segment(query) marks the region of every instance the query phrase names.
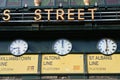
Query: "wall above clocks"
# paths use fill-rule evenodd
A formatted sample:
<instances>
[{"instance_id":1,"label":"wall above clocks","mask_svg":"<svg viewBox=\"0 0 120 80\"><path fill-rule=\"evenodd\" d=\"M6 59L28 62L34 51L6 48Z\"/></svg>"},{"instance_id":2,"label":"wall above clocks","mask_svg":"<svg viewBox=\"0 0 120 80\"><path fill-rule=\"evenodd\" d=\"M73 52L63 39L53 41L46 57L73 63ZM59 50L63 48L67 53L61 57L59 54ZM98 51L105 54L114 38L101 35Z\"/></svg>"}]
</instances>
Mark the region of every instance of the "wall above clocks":
<instances>
[{"instance_id":1,"label":"wall above clocks","mask_svg":"<svg viewBox=\"0 0 120 80\"><path fill-rule=\"evenodd\" d=\"M53 48L54 52L60 55L65 55L69 53L70 53L70 52L72 49L72 44L69 40L65 39L60 39L58 40L53 44Z\"/></svg>"},{"instance_id":2,"label":"wall above clocks","mask_svg":"<svg viewBox=\"0 0 120 80\"><path fill-rule=\"evenodd\" d=\"M97 45L97 49L102 53L106 55L110 55L114 53L115 51L116 53L117 47L117 43L113 40L108 38L104 38L100 40Z\"/></svg>"},{"instance_id":3,"label":"wall above clocks","mask_svg":"<svg viewBox=\"0 0 120 80\"><path fill-rule=\"evenodd\" d=\"M21 39L16 39L18 40L13 41L10 45L9 49L12 54L16 56L19 56L23 54L27 51L28 47L28 46L27 42Z\"/></svg>"}]
</instances>

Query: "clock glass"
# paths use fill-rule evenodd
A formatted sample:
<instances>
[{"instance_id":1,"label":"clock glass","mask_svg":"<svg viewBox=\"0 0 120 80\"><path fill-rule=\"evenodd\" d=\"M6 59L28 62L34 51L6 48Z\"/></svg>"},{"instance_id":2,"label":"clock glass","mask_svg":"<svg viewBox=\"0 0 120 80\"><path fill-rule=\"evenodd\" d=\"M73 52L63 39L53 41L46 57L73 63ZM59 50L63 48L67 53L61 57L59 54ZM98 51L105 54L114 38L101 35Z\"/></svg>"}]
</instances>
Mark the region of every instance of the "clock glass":
<instances>
[{"instance_id":1,"label":"clock glass","mask_svg":"<svg viewBox=\"0 0 120 80\"><path fill-rule=\"evenodd\" d=\"M57 40L54 44L53 47L54 52L60 55L65 55L69 53L72 49L72 44L69 40L65 39L61 39Z\"/></svg>"},{"instance_id":2,"label":"clock glass","mask_svg":"<svg viewBox=\"0 0 120 80\"><path fill-rule=\"evenodd\" d=\"M117 44L114 40L107 38L103 38L105 39L102 39L98 42L97 47L100 52L106 55L109 55L113 53L117 50Z\"/></svg>"},{"instance_id":3,"label":"clock glass","mask_svg":"<svg viewBox=\"0 0 120 80\"><path fill-rule=\"evenodd\" d=\"M14 55L18 56L23 54L27 51L28 47L28 45L26 41L19 39L18 39L14 41L10 44L10 52Z\"/></svg>"}]
</instances>

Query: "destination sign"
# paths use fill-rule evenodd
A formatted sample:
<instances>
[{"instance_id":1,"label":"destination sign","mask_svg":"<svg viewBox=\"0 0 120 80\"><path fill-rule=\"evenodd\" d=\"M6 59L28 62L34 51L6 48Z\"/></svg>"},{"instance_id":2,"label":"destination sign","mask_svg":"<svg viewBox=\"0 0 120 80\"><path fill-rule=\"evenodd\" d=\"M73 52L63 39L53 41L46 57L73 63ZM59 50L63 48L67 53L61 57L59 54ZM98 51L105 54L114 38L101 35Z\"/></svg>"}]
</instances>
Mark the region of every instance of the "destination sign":
<instances>
[{"instance_id":1,"label":"destination sign","mask_svg":"<svg viewBox=\"0 0 120 80\"><path fill-rule=\"evenodd\" d=\"M83 60L83 54L70 54L65 56L61 56L54 54L43 54L42 57L42 69L41 70L42 74L72 74L70 73L75 74L84 73L84 66L83 63L84 65Z\"/></svg>"},{"instance_id":2,"label":"destination sign","mask_svg":"<svg viewBox=\"0 0 120 80\"><path fill-rule=\"evenodd\" d=\"M119 70L120 63L118 62L120 59L120 54L115 54L110 56L106 56L101 54L88 54L87 58L88 64L87 63L88 69L88 73L104 73L102 74L109 73L120 73L120 68Z\"/></svg>"},{"instance_id":3,"label":"destination sign","mask_svg":"<svg viewBox=\"0 0 120 80\"><path fill-rule=\"evenodd\" d=\"M37 72L38 68L38 55L25 55L18 57L17 57L10 55L1 55L0 58L0 74L37 74L38 70Z\"/></svg>"}]
</instances>

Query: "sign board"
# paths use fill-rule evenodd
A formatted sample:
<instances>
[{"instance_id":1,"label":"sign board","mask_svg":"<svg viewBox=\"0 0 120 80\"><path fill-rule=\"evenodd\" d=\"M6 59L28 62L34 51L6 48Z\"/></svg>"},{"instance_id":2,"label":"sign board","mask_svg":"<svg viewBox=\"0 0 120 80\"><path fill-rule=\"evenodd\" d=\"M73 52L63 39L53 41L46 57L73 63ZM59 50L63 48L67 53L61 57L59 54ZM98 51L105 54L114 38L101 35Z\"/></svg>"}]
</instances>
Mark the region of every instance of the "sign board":
<instances>
[{"instance_id":1,"label":"sign board","mask_svg":"<svg viewBox=\"0 0 120 80\"><path fill-rule=\"evenodd\" d=\"M114 54L110 56L106 56L101 54L90 54L87 56L88 68L88 73L105 73L103 74L108 73L120 73L120 62L119 64L120 58L120 54Z\"/></svg>"},{"instance_id":2,"label":"sign board","mask_svg":"<svg viewBox=\"0 0 120 80\"><path fill-rule=\"evenodd\" d=\"M45 21L49 22L50 21L72 21L70 20L74 21L75 20L82 21L80 20L84 21L85 20L84 15L85 17L84 13L85 13L84 9L80 8L82 9L77 9L78 14L77 15L77 16L75 16L76 9L67 9L67 12L69 13L66 13L66 8L65 10L63 9L37 9L33 12L31 12L35 14L33 15L32 16L33 18L32 19L32 21L34 17L34 19L35 23L37 21L38 22ZM12 19L14 20L13 16L11 16L11 13L13 13L15 18L15 16L18 16L18 13L15 12L15 13L8 9L7 9L3 11L3 15L0 16L4 16L0 18L2 19L2 20L7 22L12 21ZM94 13L98 10L95 8L91 9L88 9L87 12L88 12L92 15L90 16L91 20L94 20L94 16L95 14ZM19 13L19 16L22 15L24 15L24 18L25 16L26 15L31 16L30 14L31 13L25 14L25 15L23 13ZM44 18L44 14L47 14L46 18L45 16ZM64 15L65 14L67 15L67 19ZM53 18L53 15L50 14L55 14ZM4 17L5 15L7 17ZM76 18L74 17L78 17ZM22 19L23 21L23 18Z\"/></svg>"},{"instance_id":3,"label":"sign board","mask_svg":"<svg viewBox=\"0 0 120 80\"><path fill-rule=\"evenodd\" d=\"M36 74L38 69L38 55L25 55L18 57L17 57L10 55L0 55L0 74Z\"/></svg>"},{"instance_id":4,"label":"sign board","mask_svg":"<svg viewBox=\"0 0 120 80\"><path fill-rule=\"evenodd\" d=\"M65 74L66 73L70 74L73 73L71 74L78 73L84 73L84 67L83 63L84 59L83 58L83 54L71 54L63 56L60 56L56 54L43 54L42 57L42 67L41 72L44 74Z\"/></svg>"}]
</instances>

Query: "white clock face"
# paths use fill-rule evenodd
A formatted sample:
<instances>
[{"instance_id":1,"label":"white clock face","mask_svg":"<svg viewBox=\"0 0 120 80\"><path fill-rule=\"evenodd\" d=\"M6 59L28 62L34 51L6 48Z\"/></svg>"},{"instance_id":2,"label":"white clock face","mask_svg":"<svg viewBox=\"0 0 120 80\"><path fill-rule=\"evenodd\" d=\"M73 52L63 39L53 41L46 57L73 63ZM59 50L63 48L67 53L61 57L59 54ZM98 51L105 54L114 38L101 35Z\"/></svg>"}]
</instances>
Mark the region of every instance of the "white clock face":
<instances>
[{"instance_id":1,"label":"white clock face","mask_svg":"<svg viewBox=\"0 0 120 80\"><path fill-rule=\"evenodd\" d=\"M18 56L23 54L27 51L28 47L27 41L26 43L24 40L18 39L20 40L16 40L11 43L10 48L10 52L14 55Z\"/></svg>"},{"instance_id":2,"label":"white clock face","mask_svg":"<svg viewBox=\"0 0 120 80\"><path fill-rule=\"evenodd\" d=\"M60 55L65 55L69 53L72 49L72 43L69 41L65 39L60 39L58 40L54 43L53 48L55 52L56 53Z\"/></svg>"},{"instance_id":3,"label":"white clock face","mask_svg":"<svg viewBox=\"0 0 120 80\"><path fill-rule=\"evenodd\" d=\"M109 55L113 53L117 50L117 44L115 43L116 42L112 40L107 38L105 38L99 41L97 47L100 52L106 55Z\"/></svg>"}]
</instances>

